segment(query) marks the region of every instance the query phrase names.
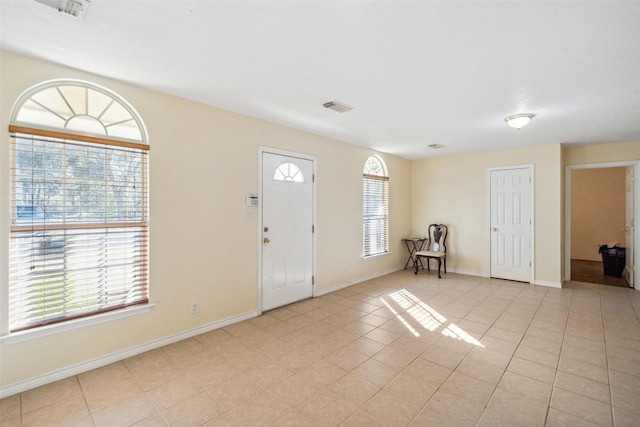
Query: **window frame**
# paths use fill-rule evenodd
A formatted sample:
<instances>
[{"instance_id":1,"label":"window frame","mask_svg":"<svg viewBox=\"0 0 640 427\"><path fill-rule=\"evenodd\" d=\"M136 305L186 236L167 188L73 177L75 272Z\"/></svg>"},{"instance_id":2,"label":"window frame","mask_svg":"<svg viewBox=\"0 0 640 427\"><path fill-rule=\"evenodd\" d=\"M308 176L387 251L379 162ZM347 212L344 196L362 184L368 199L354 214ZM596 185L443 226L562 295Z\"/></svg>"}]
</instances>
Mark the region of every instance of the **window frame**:
<instances>
[{"instance_id":1,"label":"window frame","mask_svg":"<svg viewBox=\"0 0 640 427\"><path fill-rule=\"evenodd\" d=\"M389 179L386 165L380 156L371 156L367 158L363 171L363 206L362 210L363 218L362 222L363 232L363 258L368 258L388 254L389 252L389 194L388 183Z\"/></svg>"},{"instance_id":2,"label":"window frame","mask_svg":"<svg viewBox=\"0 0 640 427\"><path fill-rule=\"evenodd\" d=\"M40 232L63 233L62 256L65 260L68 255L67 233L82 232L89 230L105 230L100 234L106 241L114 230L126 230L126 234L133 243L123 243L138 251L133 261L122 255L126 261L121 268L135 271L134 276L122 275L121 283L111 278L111 292L118 290L128 296L134 294L132 303L117 304L81 312L70 312L58 317L20 324L16 323L14 310L22 297L12 297L12 292L25 292L24 288L16 288L25 275L16 274L17 267L11 266L9 270L9 296L7 306L8 317L7 322L10 336L16 337L48 335L52 331L70 330L77 327L146 312L154 305L149 303L149 148L146 129L139 115L123 98L109 90L88 82L73 80L55 80L37 85L24 92L13 107L9 130L12 140L10 191L11 223L9 236L10 242L9 256L11 261L17 254L16 240L19 233ZM141 181L136 180L130 193L138 201L139 219L121 219L117 212L118 220L109 220L105 217L80 222L66 219L67 205L63 204L63 220L48 225L46 220L36 223L33 218L29 221L17 221L17 194L18 180L16 176L19 140L38 141L44 146L53 147L57 146L64 151L74 144L90 151L104 152L106 157L97 163L100 167L109 168L108 153L117 153L141 161L135 174ZM119 114L126 118L121 122L101 123L105 130L105 135L74 129L57 128L36 123L17 120L24 105L41 92L54 88L64 97L59 87L69 87L87 92L85 110L78 115L98 122L113 104L119 108ZM89 116L89 95L90 90L111 102L101 107L101 115ZM109 126L118 126L124 122L129 122L135 138L107 135ZM76 112L65 99L71 113L66 123L73 119ZM107 269L114 267L96 265L98 260L92 259L94 268ZM64 260L61 274L66 277L68 267ZM107 195L111 189L107 181L102 191ZM44 110L57 114L54 109L38 104ZM61 287L67 290L70 285L65 278ZM63 181L67 186L66 169L61 169L64 174ZM26 253L33 253L36 246L32 244ZM122 183L133 183L130 175ZM42 183L51 182L51 178L43 178ZM113 248L113 244L108 242L104 246ZM68 158L63 154L65 163ZM42 153L47 154L44 147Z\"/></svg>"}]
</instances>

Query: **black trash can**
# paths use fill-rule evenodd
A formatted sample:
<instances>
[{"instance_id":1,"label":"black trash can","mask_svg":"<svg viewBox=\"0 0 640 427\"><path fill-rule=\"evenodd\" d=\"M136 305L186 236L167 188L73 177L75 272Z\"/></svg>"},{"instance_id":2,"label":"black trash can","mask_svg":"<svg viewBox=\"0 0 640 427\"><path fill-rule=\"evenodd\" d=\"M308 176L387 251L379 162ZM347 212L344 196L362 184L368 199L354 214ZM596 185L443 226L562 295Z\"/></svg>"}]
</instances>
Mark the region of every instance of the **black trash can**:
<instances>
[{"instance_id":1,"label":"black trash can","mask_svg":"<svg viewBox=\"0 0 640 427\"><path fill-rule=\"evenodd\" d=\"M601 245L598 252L602 254L602 257L604 275L619 277L621 277L624 270L625 264L626 248L615 246L610 248L606 245Z\"/></svg>"}]
</instances>

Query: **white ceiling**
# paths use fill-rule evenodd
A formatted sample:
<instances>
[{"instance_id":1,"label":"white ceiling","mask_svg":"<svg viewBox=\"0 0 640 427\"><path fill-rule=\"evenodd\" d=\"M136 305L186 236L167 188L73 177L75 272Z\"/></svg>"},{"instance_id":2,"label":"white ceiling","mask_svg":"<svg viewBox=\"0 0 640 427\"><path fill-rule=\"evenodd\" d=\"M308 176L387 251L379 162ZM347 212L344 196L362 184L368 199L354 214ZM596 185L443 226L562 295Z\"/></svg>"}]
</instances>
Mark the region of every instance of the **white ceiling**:
<instances>
[{"instance_id":1,"label":"white ceiling","mask_svg":"<svg viewBox=\"0 0 640 427\"><path fill-rule=\"evenodd\" d=\"M82 21L31 0L0 0L0 44L2 48L326 136L411 159L466 152L555 143L590 143L640 140L640 1L281 1L93 0ZM528 126L518 131L505 125L504 118L517 112L537 115ZM336 99L355 108L342 114L323 108L322 103ZM427 148L431 144L444 144L442 149Z\"/></svg>"}]
</instances>

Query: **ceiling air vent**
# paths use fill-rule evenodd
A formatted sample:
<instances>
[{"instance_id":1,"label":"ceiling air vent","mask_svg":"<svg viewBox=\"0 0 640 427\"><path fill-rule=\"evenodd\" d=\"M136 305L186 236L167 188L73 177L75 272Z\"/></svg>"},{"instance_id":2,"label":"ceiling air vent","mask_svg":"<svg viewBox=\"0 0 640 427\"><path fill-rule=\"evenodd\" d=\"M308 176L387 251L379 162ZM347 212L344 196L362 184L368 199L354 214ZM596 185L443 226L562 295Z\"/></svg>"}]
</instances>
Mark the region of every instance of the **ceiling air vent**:
<instances>
[{"instance_id":1,"label":"ceiling air vent","mask_svg":"<svg viewBox=\"0 0 640 427\"><path fill-rule=\"evenodd\" d=\"M340 113L348 112L349 111L353 109L353 107L347 105L336 101L331 101L323 104L324 107Z\"/></svg>"},{"instance_id":2,"label":"ceiling air vent","mask_svg":"<svg viewBox=\"0 0 640 427\"><path fill-rule=\"evenodd\" d=\"M436 149L440 149L445 147L444 145L440 144L432 144L428 145L429 148Z\"/></svg>"},{"instance_id":3,"label":"ceiling air vent","mask_svg":"<svg viewBox=\"0 0 640 427\"><path fill-rule=\"evenodd\" d=\"M87 0L34 0L37 2L53 8L57 10L62 13L67 14L80 19L84 16L91 1Z\"/></svg>"}]
</instances>

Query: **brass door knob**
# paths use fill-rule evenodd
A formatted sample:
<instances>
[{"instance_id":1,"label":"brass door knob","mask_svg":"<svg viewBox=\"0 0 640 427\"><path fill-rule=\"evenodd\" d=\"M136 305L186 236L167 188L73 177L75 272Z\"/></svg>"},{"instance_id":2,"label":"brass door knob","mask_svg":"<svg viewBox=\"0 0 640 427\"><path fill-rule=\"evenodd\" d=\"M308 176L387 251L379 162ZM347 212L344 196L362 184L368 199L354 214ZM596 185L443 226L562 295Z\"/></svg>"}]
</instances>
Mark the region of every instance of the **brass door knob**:
<instances>
[{"instance_id":1,"label":"brass door knob","mask_svg":"<svg viewBox=\"0 0 640 427\"><path fill-rule=\"evenodd\" d=\"M269 244L270 243L270 239L266 237L263 239L263 243L265 244Z\"/></svg>"}]
</instances>

